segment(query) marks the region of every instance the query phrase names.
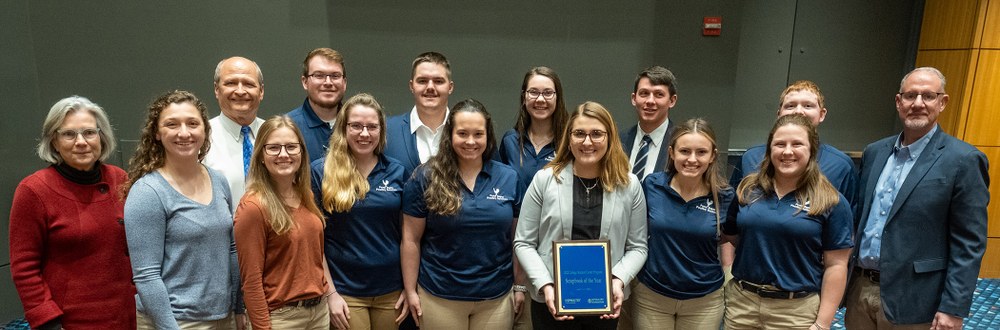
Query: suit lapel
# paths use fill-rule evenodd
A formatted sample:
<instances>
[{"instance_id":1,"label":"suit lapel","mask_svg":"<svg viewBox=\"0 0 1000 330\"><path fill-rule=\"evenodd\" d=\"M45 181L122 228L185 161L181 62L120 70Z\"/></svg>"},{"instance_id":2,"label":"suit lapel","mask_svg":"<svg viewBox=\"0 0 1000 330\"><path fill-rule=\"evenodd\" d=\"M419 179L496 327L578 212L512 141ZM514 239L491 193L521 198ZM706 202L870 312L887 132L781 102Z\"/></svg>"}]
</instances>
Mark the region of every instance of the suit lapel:
<instances>
[{"instance_id":1,"label":"suit lapel","mask_svg":"<svg viewBox=\"0 0 1000 330\"><path fill-rule=\"evenodd\" d=\"M886 222L891 221L902 205L913 191L915 187L923 178L933 166L939 158L944 147L943 140L941 137L942 131L939 129L931 139L912 167L896 196Z\"/></svg>"},{"instance_id":2,"label":"suit lapel","mask_svg":"<svg viewBox=\"0 0 1000 330\"><path fill-rule=\"evenodd\" d=\"M415 134L410 131L410 119L408 115L403 118L403 124L399 128L401 132L400 136L404 137L405 151L409 162L415 167L421 165L420 161L416 146L416 139Z\"/></svg>"},{"instance_id":3,"label":"suit lapel","mask_svg":"<svg viewBox=\"0 0 1000 330\"><path fill-rule=\"evenodd\" d=\"M573 216L573 201L574 197L573 190L574 181L573 170L573 165L571 161L559 174L560 182L556 183L560 186L558 190L562 198L557 197L556 200L560 201L559 207L562 228L562 236L556 239L572 239Z\"/></svg>"},{"instance_id":4,"label":"suit lapel","mask_svg":"<svg viewBox=\"0 0 1000 330\"><path fill-rule=\"evenodd\" d=\"M634 125L623 135L621 137L621 144L624 151L627 157L631 157L631 151L634 141L635 137L637 133L638 125Z\"/></svg>"},{"instance_id":5,"label":"suit lapel","mask_svg":"<svg viewBox=\"0 0 1000 330\"><path fill-rule=\"evenodd\" d=\"M895 139L889 139L887 143L877 147L874 160L869 163L864 165L869 167L866 180L866 187L864 187L863 205L862 212L859 217L863 219L867 219L867 215L869 214L873 199L876 192L876 187L880 176L892 151ZM867 224L860 224L863 226Z\"/></svg>"}]
</instances>

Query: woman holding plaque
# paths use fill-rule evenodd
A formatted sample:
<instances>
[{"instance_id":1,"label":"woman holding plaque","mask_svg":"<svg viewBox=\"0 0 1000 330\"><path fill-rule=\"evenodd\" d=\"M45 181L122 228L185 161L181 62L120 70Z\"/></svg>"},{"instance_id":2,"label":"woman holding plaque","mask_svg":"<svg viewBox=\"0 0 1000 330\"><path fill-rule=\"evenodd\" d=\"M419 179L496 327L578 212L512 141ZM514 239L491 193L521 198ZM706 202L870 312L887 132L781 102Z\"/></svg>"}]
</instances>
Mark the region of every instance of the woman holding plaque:
<instances>
[{"instance_id":1,"label":"woman holding plaque","mask_svg":"<svg viewBox=\"0 0 1000 330\"><path fill-rule=\"evenodd\" d=\"M629 282L636 276L646 259L646 205L639 182L629 170L627 156L622 150L615 124L609 112L597 102L587 102L580 105L570 116L568 125L558 144L555 159L535 176L524 197L522 211L515 235L515 251L531 282L532 320L535 329L615 329L622 304L629 294ZM557 315L553 268L553 240L577 240L605 239L610 241L612 302L610 313L598 316L579 316Z\"/></svg>"},{"instance_id":2,"label":"woman holding plaque","mask_svg":"<svg viewBox=\"0 0 1000 330\"><path fill-rule=\"evenodd\" d=\"M852 245L853 216L848 202L820 172L816 158L819 147L818 133L809 118L801 114L790 114L778 118L769 135L760 171L744 178L736 192L738 203L731 203L722 231L730 239L736 239L736 256L732 271L734 278L727 284L725 322L726 329L751 329L768 328L829 330L845 289L849 254Z\"/></svg>"},{"instance_id":3,"label":"woman holding plaque","mask_svg":"<svg viewBox=\"0 0 1000 330\"><path fill-rule=\"evenodd\" d=\"M724 280L718 252L720 241L720 222L734 197L734 192L724 180L719 169L714 131L704 119L691 119L674 128L668 147L667 172L654 172L644 179L643 188L647 204L649 258L637 277L639 284L633 287L632 295L628 302L628 310L636 329L695 329L718 330L724 311L722 287Z\"/></svg>"},{"instance_id":4,"label":"woman holding plaque","mask_svg":"<svg viewBox=\"0 0 1000 330\"><path fill-rule=\"evenodd\" d=\"M512 249L512 234L519 207L516 172L508 166L490 159L496 148L495 135L489 114L480 102L470 99L458 103L452 108L439 144L439 153L417 169L404 187L401 263L406 300L419 327L426 329L510 329L524 296L523 292L512 292L514 281L514 263Z\"/></svg>"},{"instance_id":5,"label":"woman holding plaque","mask_svg":"<svg viewBox=\"0 0 1000 330\"><path fill-rule=\"evenodd\" d=\"M400 263L401 217L402 191L405 182L403 166L383 154L385 143L385 119L382 108L372 95L361 93L349 98L338 115L327 156L312 163L312 190L329 220L325 230L325 244L324 251L329 267L331 278L337 289L331 299L342 299L348 307L350 317L347 321L350 329L394 329L408 314L402 287Z\"/></svg>"}]
</instances>

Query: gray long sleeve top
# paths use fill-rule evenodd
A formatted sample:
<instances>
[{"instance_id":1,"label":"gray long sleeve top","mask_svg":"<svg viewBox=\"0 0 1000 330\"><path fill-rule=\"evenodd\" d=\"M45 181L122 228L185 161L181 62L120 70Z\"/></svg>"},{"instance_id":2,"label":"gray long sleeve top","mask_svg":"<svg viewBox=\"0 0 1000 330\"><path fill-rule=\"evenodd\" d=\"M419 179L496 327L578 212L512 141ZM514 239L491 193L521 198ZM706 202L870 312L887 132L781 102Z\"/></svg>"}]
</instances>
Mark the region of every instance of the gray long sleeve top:
<instances>
[{"instance_id":1,"label":"gray long sleeve top","mask_svg":"<svg viewBox=\"0 0 1000 330\"><path fill-rule=\"evenodd\" d=\"M208 168L212 189L212 201L206 206L190 199L175 190L157 170L142 177L132 186L125 203L124 221L134 280L137 291L137 310L152 319L158 329L179 329L176 320L195 321L207 321L225 318L231 311L242 310L242 300L239 293L239 273L233 233L232 202L226 180L218 171Z\"/></svg>"}]
</instances>

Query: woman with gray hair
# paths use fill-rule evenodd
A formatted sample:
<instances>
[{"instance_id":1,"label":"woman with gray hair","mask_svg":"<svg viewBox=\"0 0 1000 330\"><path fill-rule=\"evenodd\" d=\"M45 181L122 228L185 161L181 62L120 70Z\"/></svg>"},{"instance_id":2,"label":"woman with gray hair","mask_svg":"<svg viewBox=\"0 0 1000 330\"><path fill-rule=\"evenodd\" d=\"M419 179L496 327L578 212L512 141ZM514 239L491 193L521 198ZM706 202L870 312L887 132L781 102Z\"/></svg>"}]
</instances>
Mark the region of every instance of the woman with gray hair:
<instances>
[{"instance_id":1,"label":"woman with gray hair","mask_svg":"<svg viewBox=\"0 0 1000 330\"><path fill-rule=\"evenodd\" d=\"M25 316L32 329L132 329L136 328L134 292L123 222L123 202L116 192L117 187L126 180L126 173L120 168L102 163L115 149L113 130L103 109L86 98L74 96L59 100L50 110L42 127L42 135L37 150L39 157L51 165L26 177L16 188L10 214L10 256L12 277L25 311Z\"/></svg>"}]
</instances>

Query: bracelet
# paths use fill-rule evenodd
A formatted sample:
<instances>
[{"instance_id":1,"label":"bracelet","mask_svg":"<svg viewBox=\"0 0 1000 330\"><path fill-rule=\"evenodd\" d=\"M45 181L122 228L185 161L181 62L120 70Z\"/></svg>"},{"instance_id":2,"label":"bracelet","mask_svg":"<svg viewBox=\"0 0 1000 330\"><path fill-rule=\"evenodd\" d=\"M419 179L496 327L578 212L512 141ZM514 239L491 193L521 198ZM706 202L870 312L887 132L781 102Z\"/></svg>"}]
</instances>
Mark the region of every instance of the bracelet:
<instances>
[{"instance_id":1,"label":"bracelet","mask_svg":"<svg viewBox=\"0 0 1000 330\"><path fill-rule=\"evenodd\" d=\"M527 287L524 285L520 285L517 284L513 285L513 291L515 292L519 292L523 293L527 292Z\"/></svg>"},{"instance_id":2,"label":"bracelet","mask_svg":"<svg viewBox=\"0 0 1000 330\"><path fill-rule=\"evenodd\" d=\"M819 325L818 323L814 322L814 324L813 325L820 330L830 330L829 328L825 328Z\"/></svg>"},{"instance_id":3,"label":"bracelet","mask_svg":"<svg viewBox=\"0 0 1000 330\"><path fill-rule=\"evenodd\" d=\"M338 293L337 292L336 290L331 290L333 291L328 292L323 295L323 297L329 297L333 295L334 293ZM823 330L828 330L826 329L820 329Z\"/></svg>"}]
</instances>

